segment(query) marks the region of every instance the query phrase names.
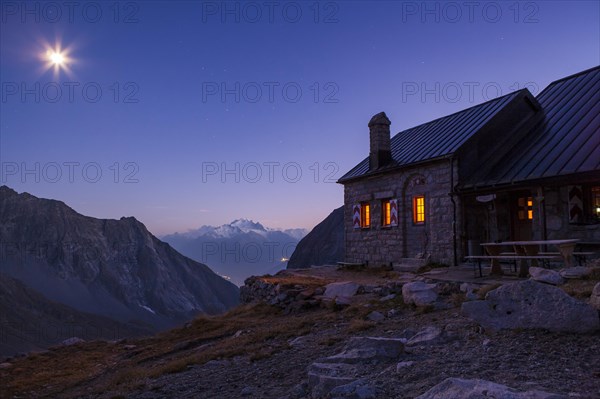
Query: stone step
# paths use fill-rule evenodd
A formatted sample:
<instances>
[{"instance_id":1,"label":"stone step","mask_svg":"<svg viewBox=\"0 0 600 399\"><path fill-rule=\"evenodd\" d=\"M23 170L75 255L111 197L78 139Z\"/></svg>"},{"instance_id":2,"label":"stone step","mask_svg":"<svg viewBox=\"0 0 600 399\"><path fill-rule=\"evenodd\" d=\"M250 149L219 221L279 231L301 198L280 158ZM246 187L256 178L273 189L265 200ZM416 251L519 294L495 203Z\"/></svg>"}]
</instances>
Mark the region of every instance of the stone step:
<instances>
[{"instance_id":1,"label":"stone step","mask_svg":"<svg viewBox=\"0 0 600 399\"><path fill-rule=\"evenodd\" d=\"M393 268L395 271L408 272L412 272L416 271L420 267L426 265L428 259L418 258L402 258L397 261L392 263Z\"/></svg>"}]
</instances>

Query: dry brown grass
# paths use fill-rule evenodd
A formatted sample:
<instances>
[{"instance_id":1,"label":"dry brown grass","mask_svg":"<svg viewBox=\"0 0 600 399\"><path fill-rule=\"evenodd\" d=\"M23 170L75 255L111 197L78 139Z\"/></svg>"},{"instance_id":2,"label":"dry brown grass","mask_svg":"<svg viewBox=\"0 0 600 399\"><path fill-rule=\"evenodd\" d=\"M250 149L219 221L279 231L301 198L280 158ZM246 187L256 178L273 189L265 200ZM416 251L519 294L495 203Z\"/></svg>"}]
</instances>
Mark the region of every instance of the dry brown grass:
<instances>
[{"instance_id":1,"label":"dry brown grass","mask_svg":"<svg viewBox=\"0 0 600 399\"><path fill-rule=\"evenodd\" d=\"M432 305L426 305L424 306L420 306L416 308L416 314L424 314L431 313L435 311L435 307Z\"/></svg>"},{"instance_id":2,"label":"dry brown grass","mask_svg":"<svg viewBox=\"0 0 600 399\"><path fill-rule=\"evenodd\" d=\"M280 309L262 304L241 306L221 316L203 316L196 319L187 327L178 328L149 338L127 341L127 344L135 345L135 349L126 349L124 343L90 342L78 345L57 348L49 352L15 360L12 368L0 370L4 396L10 397L28 392L30 397L42 392L48 397L74 397L78 394L64 395L65 391L88 395L109 392L123 393L144 385L150 379L165 374L180 372L195 364L203 364L212 360L228 359L237 356L247 356L252 362L289 349L288 339L310 333L316 322L326 322L337 317L338 313L333 313L320 309L295 315L282 315ZM84 387L93 385L93 391L87 391Z\"/></svg>"},{"instance_id":3,"label":"dry brown grass","mask_svg":"<svg viewBox=\"0 0 600 399\"><path fill-rule=\"evenodd\" d=\"M261 280L266 282L270 284L280 284L283 286L290 286L299 285L312 288L326 285L333 281L328 279L311 276L294 275L290 275L282 274L284 275L266 276L261 277Z\"/></svg>"},{"instance_id":4,"label":"dry brown grass","mask_svg":"<svg viewBox=\"0 0 600 399\"><path fill-rule=\"evenodd\" d=\"M566 293L575 298L584 300L590 298L594 287L597 282L596 280L586 279L584 280L570 280L560 287L566 292Z\"/></svg>"},{"instance_id":5,"label":"dry brown grass","mask_svg":"<svg viewBox=\"0 0 600 399\"><path fill-rule=\"evenodd\" d=\"M450 295L449 302L456 307L460 307L466 300L466 294L463 292L459 292L457 293L453 293Z\"/></svg>"},{"instance_id":6,"label":"dry brown grass","mask_svg":"<svg viewBox=\"0 0 600 399\"><path fill-rule=\"evenodd\" d=\"M368 330L373 328L377 325L376 324L375 322L368 321L360 319L354 319L349 323L348 327L348 331L352 333L355 333Z\"/></svg>"},{"instance_id":7,"label":"dry brown grass","mask_svg":"<svg viewBox=\"0 0 600 399\"><path fill-rule=\"evenodd\" d=\"M587 276L587 279L598 282L599 280L600 282L600 262L595 262L598 263L597 265L591 268L591 272L589 276Z\"/></svg>"}]
</instances>

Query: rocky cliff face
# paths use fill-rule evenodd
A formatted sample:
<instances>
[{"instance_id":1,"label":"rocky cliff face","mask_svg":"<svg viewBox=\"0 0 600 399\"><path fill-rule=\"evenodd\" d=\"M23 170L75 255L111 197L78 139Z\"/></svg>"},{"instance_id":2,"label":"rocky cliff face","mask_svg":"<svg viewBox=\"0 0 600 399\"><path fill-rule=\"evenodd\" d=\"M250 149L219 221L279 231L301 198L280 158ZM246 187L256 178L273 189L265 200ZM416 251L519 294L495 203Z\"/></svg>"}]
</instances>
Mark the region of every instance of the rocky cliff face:
<instances>
[{"instance_id":1,"label":"rocky cliff face","mask_svg":"<svg viewBox=\"0 0 600 399\"><path fill-rule=\"evenodd\" d=\"M343 206L336 209L326 218L320 223L305 237L300 241L290 259L287 268L289 269L309 267L315 265L334 264L339 261L343 261L345 248L344 237L344 226L343 222L344 212Z\"/></svg>"},{"instance_id":2,"label":"rocky cliff face","mask_svg":"<svg viewBox=\"0 0 600 399\"><path fill-rule=\"evenodd\" d=\"M19 194L3 185L0 190L0 271L19 280L48 298L82 311L105 316L124 322L134 321L159 329L180 323L199 313L213 314L225 311L238 303L239 289L211 271L207 266L185 257L152 235L142 223L131 217L118 220L103 220L81 215L60 201L41 199L25 193Z\"/></svg>"}]
</instances>

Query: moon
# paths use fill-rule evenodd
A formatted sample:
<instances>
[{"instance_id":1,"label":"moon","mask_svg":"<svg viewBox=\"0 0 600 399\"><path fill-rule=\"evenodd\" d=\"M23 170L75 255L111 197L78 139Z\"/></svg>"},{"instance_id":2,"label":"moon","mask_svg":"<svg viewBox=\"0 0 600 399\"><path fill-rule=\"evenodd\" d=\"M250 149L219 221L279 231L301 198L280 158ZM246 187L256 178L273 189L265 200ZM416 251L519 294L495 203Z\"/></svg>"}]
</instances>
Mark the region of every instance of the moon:
<instances>
[{"instance_id":1,"label":"moon","mask_svg":"<svg viewBox=\"0 0 600 399\"><path fill-rule=\"evenodd\" d=\"M62 47L60 43L56 43L55 45L46 44L44 51L39 53L39 58L44 64L43 72L48 71L53 71L54 76L57 77L64 73L68 76L72 75L71 67L76 62L71 55L71 49L68 47Z\"/></svg>"},{"instance_id":2,"label":"moon","mask_svg":"<svg viewBox=\"0 0 600 399\"><path fill-rule=\"evenodd\" d=\"M50 51L48 57L50 62L54 65L59 67L64 65L65 61L65 57L62 53L54 51Z\"/></svg>"}]
</instances>

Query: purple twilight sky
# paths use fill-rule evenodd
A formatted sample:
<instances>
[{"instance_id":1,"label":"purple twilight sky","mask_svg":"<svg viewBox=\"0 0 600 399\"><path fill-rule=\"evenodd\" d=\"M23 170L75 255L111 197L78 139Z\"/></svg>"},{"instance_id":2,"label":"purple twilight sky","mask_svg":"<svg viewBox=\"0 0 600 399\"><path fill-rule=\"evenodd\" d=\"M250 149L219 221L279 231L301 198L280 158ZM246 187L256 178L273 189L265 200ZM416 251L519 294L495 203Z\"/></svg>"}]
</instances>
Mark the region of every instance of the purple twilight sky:
<instances>
[{"instance_id":1,"label":"purple twilight sky","mask_svg":"<svg viewBox=\"0 0 600 399\"><path fill-rule=\"evenodd\" d=\"M157 235L195 228L205 224L220 225L241 217L254 219L270 227L312 227L343 202L343 187L334 182L368 154L368 121L376 112L385 111L391 120L393 133L527 86L536 96L549 82L600 64L600 2L596 1L270 1L91 1L0 1L0 182L20 192L62 200L83 214L104 218L135 216ZM47 65L47 50L60 48L66 61L62 68Z\"/></svg>"}]
</instances>

